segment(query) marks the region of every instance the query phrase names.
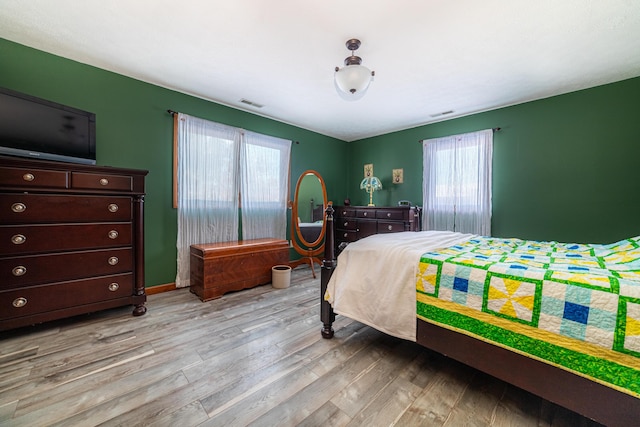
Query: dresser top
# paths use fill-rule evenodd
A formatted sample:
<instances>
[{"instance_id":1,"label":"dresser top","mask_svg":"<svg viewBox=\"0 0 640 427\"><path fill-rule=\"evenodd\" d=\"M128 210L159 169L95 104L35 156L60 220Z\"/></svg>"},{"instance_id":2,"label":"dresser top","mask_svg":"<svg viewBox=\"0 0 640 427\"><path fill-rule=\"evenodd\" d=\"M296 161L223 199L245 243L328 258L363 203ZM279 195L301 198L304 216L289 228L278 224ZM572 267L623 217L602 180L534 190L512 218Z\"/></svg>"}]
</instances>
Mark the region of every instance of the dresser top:
<instances>
[{"instance_id":1,"label":"dresser top","mask_svg":"<svg viewBox=\"0 0 640 427\"><path fill-rule=\"evenodd\" d=\"M147 170L134 169L106 166L90 165L43 160L31 159L19 157L5 156L0 156L0 166L24 168L28 168L52 170L91 172L96 173L114 173L132 175L142 175L144 176L148 174Z\"/></svg>"},{"instance_id":2,"label":"dresser top","mask_svg":"<svg viewBox=\"0 0 640 427\"><path fill-rule=\"evenodd\" d=\"M352 205L348 206L343 206L337 205L339 206L334 206L334 209L355 209L359 210L368 209L381 209L388 210L392 209L399 210L405 210L415 208L415 206L356 206Z\"/></svg>"}]
</instances>

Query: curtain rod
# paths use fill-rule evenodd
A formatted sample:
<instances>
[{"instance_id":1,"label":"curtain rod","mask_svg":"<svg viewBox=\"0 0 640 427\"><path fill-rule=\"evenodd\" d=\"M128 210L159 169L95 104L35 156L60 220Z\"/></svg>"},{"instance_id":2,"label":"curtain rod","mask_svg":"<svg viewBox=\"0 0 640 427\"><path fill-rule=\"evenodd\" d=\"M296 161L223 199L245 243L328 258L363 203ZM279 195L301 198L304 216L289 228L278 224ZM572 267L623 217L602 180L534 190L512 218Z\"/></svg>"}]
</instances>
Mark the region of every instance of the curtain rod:
<instances>
[{"instance_id":1,"label":"curtain rod","mask_svg":"<svg viewBox=\"0 0 640 427\"><path fill-rule=\"evenodd\" d=\"M172 115L178 114L180 113L173 110L169 109L167 109L166 112ZM295 144L299 144L299 141L291 141Z\"/></svg>"},{"instance_id":2,"label":"curtain rod","mask_svg":"<svg viewBox=\"0 0 640 427\"><path fill-rule=\"evenodd\" d=\"M496 132L501 131L501 127L495 127L490 129L493 130L491 131ZM423 139L417 141L420 143L422 143L425 139L429 139L427 138ZM472 133L474 132L470 132L468 133Z\"/></svg>"}]
</instances>

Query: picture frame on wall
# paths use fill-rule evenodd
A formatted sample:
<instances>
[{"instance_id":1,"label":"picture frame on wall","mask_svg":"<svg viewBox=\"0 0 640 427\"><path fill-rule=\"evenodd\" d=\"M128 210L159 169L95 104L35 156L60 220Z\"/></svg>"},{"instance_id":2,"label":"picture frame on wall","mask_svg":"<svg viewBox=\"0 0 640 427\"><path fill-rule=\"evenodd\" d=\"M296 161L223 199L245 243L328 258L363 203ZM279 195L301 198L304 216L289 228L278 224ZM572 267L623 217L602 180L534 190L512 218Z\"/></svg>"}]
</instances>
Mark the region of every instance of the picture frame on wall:
<instances>
[{"instance_id":1,"label":"picture frame on wall","mask_svg":"<svg viewBox=\"0 0 640 427\"><path fill-rule=\"evenodd\" d=\"M364 167L364 178L370 177L373 176L373 164L365 164Z\"/></svg>"},{"instance_id":2,"label":"picture frame on wall","mask_svg":"<svg viewBox=\"0 0 640 427\"><path fill-rule=\"evenodd\" d=\"M393 184L399 184L403 183L403 169L393 169L392 172L392 180Z\"/></svg>"}]
</instances>

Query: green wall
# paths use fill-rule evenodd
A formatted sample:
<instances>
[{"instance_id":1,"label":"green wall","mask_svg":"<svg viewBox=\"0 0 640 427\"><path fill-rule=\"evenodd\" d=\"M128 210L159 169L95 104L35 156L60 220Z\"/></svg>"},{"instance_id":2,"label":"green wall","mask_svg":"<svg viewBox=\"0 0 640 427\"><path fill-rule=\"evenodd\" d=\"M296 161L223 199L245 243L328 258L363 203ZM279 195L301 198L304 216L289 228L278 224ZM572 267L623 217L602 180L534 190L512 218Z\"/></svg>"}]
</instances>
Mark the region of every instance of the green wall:
<instances>
[{"instance_id":1,"label":"green wall","mask_svg":"<svg viewBox=\"0 0 640 427\"><path fill-rule=\"evenodd\" d=\"M149 171L146 182L145 215L145 273L147 287L175 281L176 262L177 211L172 208L172 147L173 121L166 109L178 111L265 134L297 141L292 147L291 172L291 187L292 199L297 178L304 170L313 169L319 172L325 180L329 197L343 197L346 191L346 172L345 142L289 125L149 84L0 39L0 86L96 113L97 164L104 165L144 169Z\"/></svg>"},{"instance_id":2,"label":"green wall","mask_svg":"<svg viewBox=\"0 0 640 427\"><path fill-rule=\"evenodd\" d=\"M366 204L367 194L358 188L364 164L374 163L374 174L383 180L383 190L374 193L374 203L381 205L395 204L398 200L407 199L422 206L422 148L419 140L498 127L502 129L494 133L492 234L496 236L576 242L610 242L640 234L640 122L637 115L640 110L640 77L585 90L361 140L348 144L348 151L351 161L348 192L353 204ZM391 184L391 173L394 168L404 168L404 184Z\"/></svg>"}]
</instances>

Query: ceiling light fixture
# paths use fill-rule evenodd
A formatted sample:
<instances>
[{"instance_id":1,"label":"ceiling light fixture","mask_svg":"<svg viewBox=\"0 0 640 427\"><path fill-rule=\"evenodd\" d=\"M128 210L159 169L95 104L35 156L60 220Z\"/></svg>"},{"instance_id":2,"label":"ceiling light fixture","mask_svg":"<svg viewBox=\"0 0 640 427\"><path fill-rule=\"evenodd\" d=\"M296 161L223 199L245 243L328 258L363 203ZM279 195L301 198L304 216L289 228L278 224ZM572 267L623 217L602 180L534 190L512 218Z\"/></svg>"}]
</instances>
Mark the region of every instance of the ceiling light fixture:
<instances>
[{"instance_id":1,"label":"ceiling light fixture","mask_svg":"<svg viewBox=\"0 0 640 427\"><path fill-rule=\"evenodd\" d=\"M354 56L354 51L360 47L361 42L357 39L351 39L346 42L347 49L351 51L351 55L344 60L345 67L341 68L337 67L335 69L334 82L339 95L343 98L349 100L358 100L364 96L376 73L361 65L362 59L358 56Z\"/></svg>"}]
</instances>

